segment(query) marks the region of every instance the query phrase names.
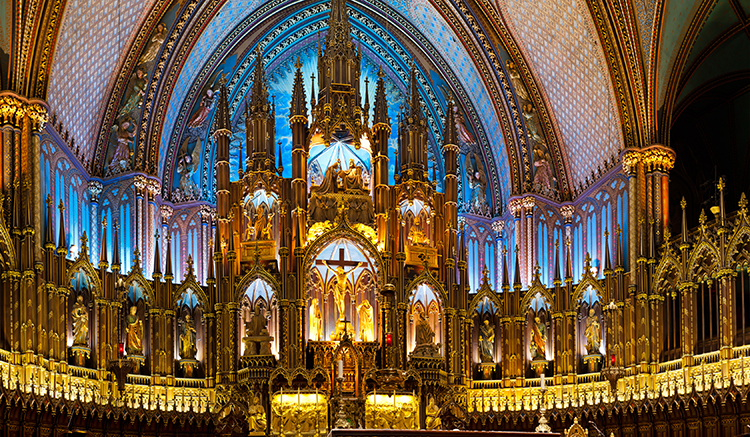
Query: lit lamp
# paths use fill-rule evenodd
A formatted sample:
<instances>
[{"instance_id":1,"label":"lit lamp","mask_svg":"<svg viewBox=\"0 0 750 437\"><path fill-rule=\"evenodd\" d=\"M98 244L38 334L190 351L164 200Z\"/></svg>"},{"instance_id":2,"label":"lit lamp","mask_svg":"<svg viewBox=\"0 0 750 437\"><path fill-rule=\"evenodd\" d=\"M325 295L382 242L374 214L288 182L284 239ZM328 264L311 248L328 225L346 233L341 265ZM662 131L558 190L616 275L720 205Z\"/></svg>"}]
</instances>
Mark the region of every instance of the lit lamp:
<instances>
[{"instance_id":1,"label":"lit lamp","mask_svg":"<svg viewBox=\"0 0 750 437\"><path fill-rule=\"evenodd\" d=\"M127 358L123 358L124 354L124 343L118 343L118 359L109 361L108 371L112 372L116 379L118 388L118 392L124 391L127 375L132 372L135 367L135 363L131 360Z\"/></svg>"}]
</instances>

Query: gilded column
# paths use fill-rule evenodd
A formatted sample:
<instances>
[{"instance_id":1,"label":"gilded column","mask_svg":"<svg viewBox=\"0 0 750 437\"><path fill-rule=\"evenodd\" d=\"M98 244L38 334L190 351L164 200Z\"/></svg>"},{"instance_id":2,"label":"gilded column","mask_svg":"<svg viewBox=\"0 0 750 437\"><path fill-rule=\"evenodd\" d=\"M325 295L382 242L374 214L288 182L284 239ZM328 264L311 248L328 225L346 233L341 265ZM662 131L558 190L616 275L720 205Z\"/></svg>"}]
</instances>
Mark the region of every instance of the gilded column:
<instances>
[{"instance_id":1,"label":"gilded column","mask_svg":"<svg viewBox=\"0 0 750 437\"><path fill-rule=\"evenodd\" d=\"M524 237L524 245L523 249L525 253L523 271L525 275L525 283L530 284L532 277L535 263L534 252L534 223L533 219L535 200L532 196L526 196L522 201L526 220L525 221L525 229L523 233Z\"/></svg>"},{"instance_id":2,"label":"gilded column","mask_svg":"<svg viewBox=\"0 0 750 437\"><path fill-rule=\"evenodd\" d=\"M151 236L155 235L158 231L158 206L155 199L160 189L160 184L158 181L150 179L148 182L147 194L148 204L148 212L146 216L147 220L147 230L146 247L140 250L150 255L143 262L145 272L152 272L155 270L154 265L155 261L153 253L155 253L153 249L155 243L156 244L155 240L152 242Z\"/></svg>"},{"instance_id":3,"label":"gilded column","mask_svg":"<svg viewBox=\"0 0 750 437\"><path fill-rule=\"evenodd\" d=\"M626 149L622 155L622 167L628 179L628 229L629 229L627 242L629 259L628 266L630 270L634 269L636 265L636 259L638 252L637 243L640 230L637 225L640 216L639 203L639 187L637 175L641 158L641 151L634 149Z\"/></svg>"}]
</instances>

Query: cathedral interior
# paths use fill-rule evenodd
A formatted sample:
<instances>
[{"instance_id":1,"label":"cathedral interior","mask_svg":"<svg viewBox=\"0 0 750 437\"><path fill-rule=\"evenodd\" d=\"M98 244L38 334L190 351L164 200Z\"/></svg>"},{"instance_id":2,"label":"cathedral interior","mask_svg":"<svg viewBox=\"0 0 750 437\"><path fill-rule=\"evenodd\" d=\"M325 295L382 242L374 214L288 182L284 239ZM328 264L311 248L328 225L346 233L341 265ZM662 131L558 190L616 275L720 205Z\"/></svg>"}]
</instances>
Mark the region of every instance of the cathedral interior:
<instances>
[{"instance_id":1,"label":"cathedral interior","mask_svg":"<svg viewBox=\"0 0 750 437\"><path fill-rule=\"evenodd\" d=\"M746 195L750 185L750 1L741 0L7 0L0 9L0 436L325 436L345 429L353 435L402 436L408 430L500 431L660 437L734 436L750 431L750 217Z\"/></svg>"}]
</instances>

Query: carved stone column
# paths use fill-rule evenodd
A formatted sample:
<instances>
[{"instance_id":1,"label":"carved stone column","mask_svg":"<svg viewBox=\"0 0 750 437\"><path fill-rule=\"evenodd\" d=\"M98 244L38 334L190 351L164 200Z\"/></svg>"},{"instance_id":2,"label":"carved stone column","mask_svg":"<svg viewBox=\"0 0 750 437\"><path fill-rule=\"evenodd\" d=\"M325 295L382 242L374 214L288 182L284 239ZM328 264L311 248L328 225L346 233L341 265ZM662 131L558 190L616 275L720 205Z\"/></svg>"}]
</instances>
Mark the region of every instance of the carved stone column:
<instances>
[{"instance_id":1,"label":"carved stone column","mask_svg":"<svg viewBox=\"0 0 750 437\"><path fill-rule=\"evenodd\" d=\"M99 199L103 189L102 183L95 180L93 180L88 183L89 196L89 206L90 210L89 215L89 227L91 234L89 237L89 244L88 253L92 256L100 252L99 241L100 243L99 226Z\"/></svg>"},{"instance_id":2,"label":"carved stone column","mask_svg":"<svg viewBox=\"0 0 750 437\"><path fill-rule=\"evenodd\" d=\"M522 249L525 255L523 259L525 265L522 265L522 270L526 276L524 283L530 284L533 276L533 270L535 265L534 250L534 218L535 197L528 196L522 199L525 217L524 246Z\"/></svg>"}]
</instances>

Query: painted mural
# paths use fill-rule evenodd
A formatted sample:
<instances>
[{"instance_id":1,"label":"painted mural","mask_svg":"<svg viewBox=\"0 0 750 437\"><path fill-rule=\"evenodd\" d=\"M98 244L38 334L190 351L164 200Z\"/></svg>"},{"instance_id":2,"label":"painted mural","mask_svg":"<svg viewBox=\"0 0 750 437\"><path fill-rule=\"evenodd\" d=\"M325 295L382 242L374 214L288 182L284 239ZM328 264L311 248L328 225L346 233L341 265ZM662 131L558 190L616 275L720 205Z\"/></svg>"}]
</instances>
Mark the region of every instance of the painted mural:
<instances>
[{"instance_id":1,"label":"painted mural","mask_svg":"<svg viewBox=\"0 0 750 437\"><path fill-rule=\"evenodd\" d=\"M117 114L109 135L109 139L105 161L104 176L113 176L127 171L132 168L133 149L134 141L142 116L142 106L149 81L154 70L158 57L169 31L175 20L178 12L184 2L176 0L165 13L148 38L148 42L142 50L118 108Z\"/></svg>"}]
</instances>

